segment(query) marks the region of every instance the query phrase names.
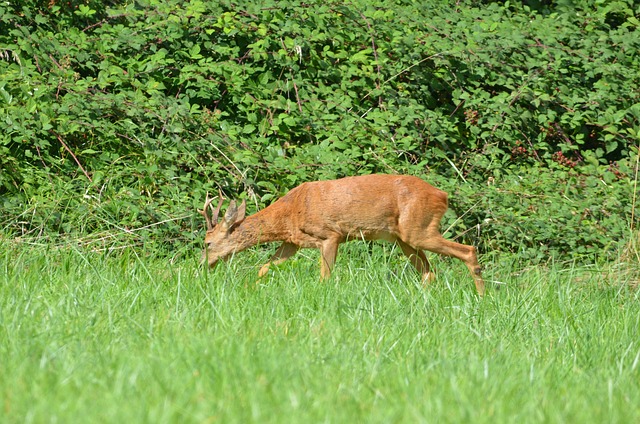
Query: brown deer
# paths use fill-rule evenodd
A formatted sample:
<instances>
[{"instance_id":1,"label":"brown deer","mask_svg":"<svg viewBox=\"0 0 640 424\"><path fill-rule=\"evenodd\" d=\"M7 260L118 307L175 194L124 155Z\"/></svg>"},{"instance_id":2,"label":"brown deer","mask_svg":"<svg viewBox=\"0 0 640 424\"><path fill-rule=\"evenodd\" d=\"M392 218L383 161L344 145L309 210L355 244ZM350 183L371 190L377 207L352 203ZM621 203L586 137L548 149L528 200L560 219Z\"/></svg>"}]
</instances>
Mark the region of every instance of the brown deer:
<instances>
[{"instance_id":1,"label":"brown deer","mask_svg":"<svg viewBox=\"0 0 640 424\"><path fill-rule=\"evenodd\" d=\"M222 203L222 194L218 207L214 210L208 195L201 213L205 218L207 226L205 239L206 249L203 255L210 267L234 254L257 244L278 241L283 242L271 258L258 272L261 278L272 264L282 263L301 248L319 248L321 253L321 279L328 278L335 262L340 243L354 239L374 240L379 239L395 242L422 276L423 283L432 281L434 276L423 250L457 258L464 262L473 277L478 294L484 295L484 284L474 247L445 240L439 232L440 220L448 208L447 194L414 176L370 174L333 180L302 183L266 208L245 218L246 206L245 200L237 207L235 200L231 202L222 220L218 223L218 216ZM213 212L213 216L209 216L209 207Z\"/></svg>"}]
</instances>

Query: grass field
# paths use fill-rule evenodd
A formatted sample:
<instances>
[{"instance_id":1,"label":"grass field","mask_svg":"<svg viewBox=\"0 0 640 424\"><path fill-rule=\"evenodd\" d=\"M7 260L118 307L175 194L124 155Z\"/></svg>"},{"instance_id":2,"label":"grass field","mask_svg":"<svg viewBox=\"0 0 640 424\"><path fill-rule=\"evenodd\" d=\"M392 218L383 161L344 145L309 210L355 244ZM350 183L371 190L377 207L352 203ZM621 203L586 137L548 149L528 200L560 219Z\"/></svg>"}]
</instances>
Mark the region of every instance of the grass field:
<instances>
[{"instance_id":1,"label":"grass field","mask_svg":"<svg viewBox=\"0 0 640 424\"><path fill-rule=\"evenodd\" d=\"M320 284L317 253L303 251L255 286L256 268L269 252L250 251L207 274L198 268L197 259L169 262L134 249L116 254L93 253L85 249L32 247L3 242L0 247L0 421L20 423L124 422L159 423L316 423L398 423L640 423L640 296L635 279L624 266L591 267L556 264L532 268L503 258L484 258L485 279L499 282L500 290L490 286L486 297L479 300L463 264L432 256L438 272L437 283L423 290L415 273L390 245L376 245L371 250L358 243L343 246L332 280Z\"/></svg>"}]
</instances>

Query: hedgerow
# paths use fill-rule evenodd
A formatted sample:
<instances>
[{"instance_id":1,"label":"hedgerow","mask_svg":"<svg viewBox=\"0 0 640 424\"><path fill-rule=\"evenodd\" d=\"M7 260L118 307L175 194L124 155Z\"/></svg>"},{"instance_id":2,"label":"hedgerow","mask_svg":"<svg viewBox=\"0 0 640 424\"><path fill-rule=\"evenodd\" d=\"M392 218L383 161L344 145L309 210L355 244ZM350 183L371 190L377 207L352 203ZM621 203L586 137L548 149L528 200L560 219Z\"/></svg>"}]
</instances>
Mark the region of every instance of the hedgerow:
<instances>
[{"instance_id":1,"label":"hedgerow","mask_svg":"<svg viewBox=\"0 0 640 424\"><path fill-rule=\"evenodd\" d=\"M190 247L200 239L202 226L195 211L207 191L248 198L254 211L303 181L377 172L418 174L451 193L452 214L447 217L451 235L479 245L484 250L516 251L529 258L602 254L629 236L638 215L635 199L640 121L640 7L631 0L610 2L586 1L577 6L544 2L515 3L467 1L451 3L284 1L248 2L177 0L35 2L0 4L0 189L3 232L12 236L70 237L106 243L159 241L168 248Z\"/></svg>"}]
</instances>

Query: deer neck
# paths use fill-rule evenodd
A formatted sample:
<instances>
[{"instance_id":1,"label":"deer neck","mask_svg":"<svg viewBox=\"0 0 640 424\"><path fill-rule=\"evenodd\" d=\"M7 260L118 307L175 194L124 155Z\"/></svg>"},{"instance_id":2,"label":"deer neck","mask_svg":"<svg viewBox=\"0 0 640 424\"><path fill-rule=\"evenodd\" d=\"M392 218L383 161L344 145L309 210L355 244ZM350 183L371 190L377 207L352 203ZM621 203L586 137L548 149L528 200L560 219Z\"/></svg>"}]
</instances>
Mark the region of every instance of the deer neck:
<instances>
[{"instance_id":1,"label":"deer neck","mask_svg":"<svg viewBox=\"0 0 640 424\"><path fill-rule=\"evenodd\" d=\"M259 244L277 241L285 241L290 237L290 232L282 218L274 215L269 207L248 217L235 229L237 240L243 249Z\"/></svg>"}]
</instances>

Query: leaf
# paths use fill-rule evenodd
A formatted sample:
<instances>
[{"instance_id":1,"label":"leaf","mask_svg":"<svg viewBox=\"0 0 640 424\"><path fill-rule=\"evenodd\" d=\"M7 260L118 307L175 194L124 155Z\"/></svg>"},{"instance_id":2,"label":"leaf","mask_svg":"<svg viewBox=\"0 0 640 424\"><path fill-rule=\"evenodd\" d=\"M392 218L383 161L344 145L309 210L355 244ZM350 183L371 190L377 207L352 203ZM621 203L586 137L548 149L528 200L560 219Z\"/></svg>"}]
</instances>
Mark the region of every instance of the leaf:
<instances>
[{"instance_id":1,"label":"leaf","mask_svg":"<svg viewBox=\"0 0 640 424\"><path fill-rule=\"evenodd\" d=\"M199 44L194 44L189 51L189 56L190 58L196 60L201 59L204 57L199 53L201 52L201 48Z\"/></svg>"},{"instance_id":2,"label":"leaf","mask_svg":"<svg viewBox=\"0 0 640 424\"><path fill-rule=\"evenodd\" d=\"M360 51L359 51L350 57L349 60L352 63L369 63L372 59L371 52L372 54L372 49L368 48L367 48Z\"/></svg>"}]
</instances>

